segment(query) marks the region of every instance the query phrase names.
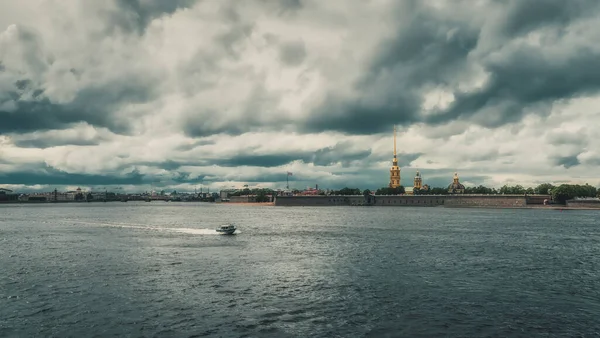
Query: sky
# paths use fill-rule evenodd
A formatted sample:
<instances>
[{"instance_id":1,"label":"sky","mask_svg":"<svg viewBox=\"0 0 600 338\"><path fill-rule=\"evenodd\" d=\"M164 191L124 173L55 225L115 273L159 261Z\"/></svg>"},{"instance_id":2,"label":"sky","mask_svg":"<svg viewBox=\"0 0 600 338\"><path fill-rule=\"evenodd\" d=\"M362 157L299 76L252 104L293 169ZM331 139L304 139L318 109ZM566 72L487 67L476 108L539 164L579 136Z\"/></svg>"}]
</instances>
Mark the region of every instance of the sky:
<instances>
[{"instance_id":1,"label":"sky","mask_svg":"<svg viewBox=\"0 0 600 338\"><path fill-rule=\"evenodd\" d=\"M447 187L457 171L463 184L499 187L505 184L531 186L546 182L600 184L600 6L598 0L408 0L404 1L370 0L323 1L313 0L21 0L0 2L0 186L17 191L82 188L136 191L170 189L182 191L243 187L285 188L288 171L291 188L315 187L337 189L347 186L373 189L388 186L393 147L393 125L398 127L397 147L403 186L411 186L417 169L422 173L424 184Z\"/></svg>"}]
</instances>

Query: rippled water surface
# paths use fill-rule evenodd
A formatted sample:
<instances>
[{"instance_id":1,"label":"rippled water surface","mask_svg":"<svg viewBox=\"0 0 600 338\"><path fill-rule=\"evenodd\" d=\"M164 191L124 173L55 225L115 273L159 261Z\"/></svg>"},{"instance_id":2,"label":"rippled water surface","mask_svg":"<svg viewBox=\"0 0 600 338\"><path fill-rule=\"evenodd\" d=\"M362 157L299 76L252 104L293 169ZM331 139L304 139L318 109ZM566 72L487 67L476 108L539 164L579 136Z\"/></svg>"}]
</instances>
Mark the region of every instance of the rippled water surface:
<instances>
[{"instance_id":1,"label":"rippled water surface","mask_svg":"<svg viewBox=\"0 0 600 338\"><path fill-rule=\"evenodd\" d=\"M600 213L592 211L497 210L428 208L343 207L297 208L219 205L194 203L128 203L0 206L0 336L5 337L100 337L111 336L132 337L165 336L174 337L384 337L599 336L600 330ZM236 236L218 235L213 228L231 220L241 229Z\"/></svg>"}]
</instances>

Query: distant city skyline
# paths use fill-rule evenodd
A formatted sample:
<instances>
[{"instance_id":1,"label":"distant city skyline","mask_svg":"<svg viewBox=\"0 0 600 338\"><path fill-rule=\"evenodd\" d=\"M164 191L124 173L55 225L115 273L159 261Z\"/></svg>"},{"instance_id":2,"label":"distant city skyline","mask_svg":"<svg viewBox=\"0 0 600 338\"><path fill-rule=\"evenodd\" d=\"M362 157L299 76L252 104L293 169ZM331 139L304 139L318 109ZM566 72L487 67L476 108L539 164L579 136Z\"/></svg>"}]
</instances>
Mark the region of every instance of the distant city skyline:
<instances>
[{"instance_id":1,"label":"distant city skyline","mask_svg":"<svg viewBox=\"0 0 600 338\"><path fill-rule=\"evenodd\" d=\"M548 1L542 11L531 1L430 2L426 1L367 2L362 1L326 2L295 0L261 1L101 1L97 2L26 0L0 3L0 187L20 191L120 188L124 191L168 190L191 191L201 186L215 190L245 185L284 189L288 178L291 189L309 187L374 189L389 186L394 124L397 128L397 155L403 187L412 186L417 169L430 187L448 187L457 171L464 186L537 185L544 182L600 185L600 128L600 76L597 71L600 54L600 3L596 1Z\"/></svg>"}]
</instances>

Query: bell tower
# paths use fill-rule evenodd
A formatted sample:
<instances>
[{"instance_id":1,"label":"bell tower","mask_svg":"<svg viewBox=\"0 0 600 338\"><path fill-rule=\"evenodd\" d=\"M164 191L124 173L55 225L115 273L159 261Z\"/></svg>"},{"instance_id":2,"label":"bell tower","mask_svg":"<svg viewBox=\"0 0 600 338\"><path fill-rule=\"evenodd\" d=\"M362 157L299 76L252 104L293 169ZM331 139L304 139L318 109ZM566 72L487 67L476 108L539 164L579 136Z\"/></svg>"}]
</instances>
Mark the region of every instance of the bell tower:
<instances>
[{"instance_id":1,"label":"bell tower","mask_svg":"<svg viewBox=\"0 0 600 338\"><path fill-rule=\"evenodd\" d=\"M422 179L421 175L419 171L417 171L414 180L414 185L413 189L418 190L422 189Z\"/></svg>"},{"instance_id":2,"label":"bell tower","mask_svg":"<svg viewBox=\"0 0 600 338\"><path fill-rule=\"evenodd\" d=\"M394 144L393 159L392 166L390 170L390 180L389 187L392 188L396 188L400 186L400 169L398 165L397 155L396 150L396 128L394 125L394 138L393 136Z\"/></svg>"}]
</instances>

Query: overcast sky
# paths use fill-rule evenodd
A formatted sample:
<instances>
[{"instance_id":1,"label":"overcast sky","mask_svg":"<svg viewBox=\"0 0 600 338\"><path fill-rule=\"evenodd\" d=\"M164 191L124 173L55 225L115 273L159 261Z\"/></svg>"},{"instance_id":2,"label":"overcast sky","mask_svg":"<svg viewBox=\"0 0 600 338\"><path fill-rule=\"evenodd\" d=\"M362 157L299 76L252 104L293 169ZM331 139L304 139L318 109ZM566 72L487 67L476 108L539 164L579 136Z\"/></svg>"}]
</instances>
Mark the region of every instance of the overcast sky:
<instances>
[{"instance_id":1,"label":"overcast sky","mask_svg":"<svg viewBox=\"0 0 600 338\"><path fill-rule=\"evenodd\" d=\"M388 184L393 149L392 126L398 125L398 148L403 186L411 186L416 170L421 170L425 184L447 186L456 170L465 185L537 184L544 182L600 183L600 0L421 0L417 1L357 0L332 1L310 0L104 0L9 0L0 2L0 185L13 190L122 187L131 190L157 187L189 191L201 185L215 189L236 186L285 187L286 172L292 172L291 186L379 188Z\"/></svg>"}]
</instances>

